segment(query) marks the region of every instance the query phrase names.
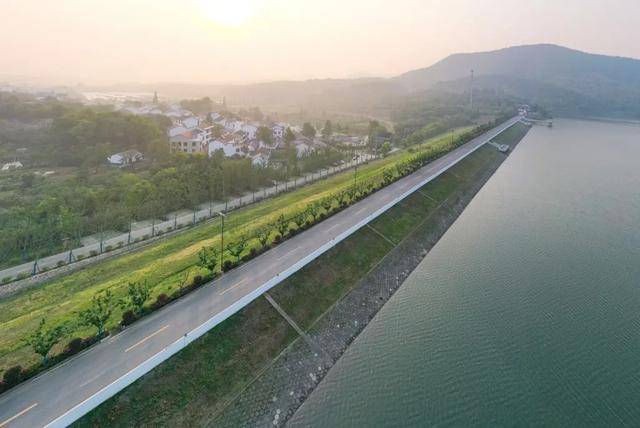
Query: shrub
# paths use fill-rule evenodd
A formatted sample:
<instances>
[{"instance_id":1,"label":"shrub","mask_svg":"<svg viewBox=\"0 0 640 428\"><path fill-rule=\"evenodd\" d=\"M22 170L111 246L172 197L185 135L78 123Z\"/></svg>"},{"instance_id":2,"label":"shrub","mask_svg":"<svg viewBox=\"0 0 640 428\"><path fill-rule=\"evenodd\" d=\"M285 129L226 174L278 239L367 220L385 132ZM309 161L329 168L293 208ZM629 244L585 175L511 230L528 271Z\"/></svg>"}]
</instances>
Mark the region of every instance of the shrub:
<instances>
[{"instance_id":1,"label":"shrub","mask_svg":"<svg viewBox=\"0 0 640 428\"><path fill-rule=\"evenodd\" d=\"M254 247L253 246L250 250L248 255L250 259L253 258L255 258L258 254L258 250Z\"/></svg>"},{"instance_id":2,"label":"shrub","mask_svg":"<svg viewBox=\"0 0 640 428\"><path fill-rule=\"evenodd\" d=\"M146 240L150 238L150 235L148 234L146 234L142 236L142 240Z\"/></svg>"},{"instance_id":3,"label":"shrub","mask_svg":"<svg viewBox=\"0 0 640 428\"><path fill-rule=\"evenodd\" d=\"M59 260L56 264L57 267L61 267L65 265L65 262L63 260Z\"/></svg>"},{"instance_id":4,"label":"shrub","mask_svg":"<svg viewBox=\"0 0 640 428\"><path fill-rule=\"evenodd\" d=\"M83 260L86 256L82 254L76 256L76 260L79 261Z\"/></svg>"},{"instance_id":5,"label":"shrub","mask_svg":"<svg viewBox=\"0 0 640 428\"><path fill-rule=\"evenodd\" d=\"M279 244L282 240L282 236L280 234L276 234L273 240L273 241L275 244Z\"/></svg>"},{"instance_id":6,"label":"shrub","mask_svg":"<svg viewBox=\"0 0 640 428\"><path fill-rule=\"evenodd\" d=\"M18 280L20 280L28 278L30 275L29 273L23 272L24 273L20 273L17 277Z\"/></svg>"},{"instance_id":7,"label":"shrub","mask_svg":"<svg viewBox=\"0 0 640 428\"><path fill-rule=\"evenodd\" d=\"M169 232L173 231L173 227L171 226L167 228L166 231Z\"/></svg>"},{"instance_id":8,"label":"shrub","mask_svg":"<svg viewBox=\"0 0 640 428\"><path fill-rule=\"evenodd\" d=\"M11 276L7 276L7 277L2 278L2 284L5 284L11 282L13 278Z\"/></svg>"},{"instance_id":9,"label":"shrub","mask_svg":"<svg viewBox=\"0 0 640 428\"><path fill-rule=\"evenodd\" d=\"M22 377L22 373L23 371L21 366L17 365L6 370L3 375L3 382L6 387L11 387L17 385L21 381Z\"/></svg>"},{"instance_id":10,"label":"shrub","mask_svg":"<svg viewBox=\"0 0 640 428\"><path fill-rule=\"evenodd\" d=\"M226 272L234 268L235 266L235 264L230 260L225 260L223 264L223 269L222 267L223 272Z\"/></svg>"},{"instance_id":11,"label":"shrub","mask_svg":"<svg viewBox=\"0 0 640 428\"><path fill-rule=\"evenodd\" d=\"M123 313L122 318L122 322L121 322L123 326L127 326L131 324L136 321L138 317L136 315L133 310L128 310Z\"/></svg>"},{"instance_id":12,"label":"shrub","mask_svg":"<svg viewBox=\"0 0 640 428\"><path fill-rule=\"evenodd\" d=\"M195 287L193 288L198 287L204 283L203 277L200 275L195 275L192 281L192 286Z\"/></svg>"},{"instance_id":13,"label":"shrub","mask_svg":"<svg viewBox=\"0 0 640 428\"><path fill-rule=\"evenodd\" d=\"M108 245L105 247L105 251L108 252L113 250L113 249L112 245Z\"/></svg>"},{"instance_id":14,"label":"shrub","mask_svg":"<svg viewBox=\"0 0 640 428\"><path fill-rule=\"evenodd\" d=\"M164 234L165 233L161 230L159 230L156 232L156 236L160 236Z\"/></svg>"},{"instance_id":15,"label":"shrub","mask_svg":"<svg viewBox=\"0 0 640 428\"><path fill-rule=\"evenodd\" d=\"M155 302L153 306L155 310L156 309L160 308L168 303L169 303L170 300L167 294L163 293L159 295L158 295Z\"/></svg>"},{"instance_id":16,"label":"shrub","mask_svg":"<svg viewBox=\"0 0 640 428\"><path fill-rule=\"evenodd\" d=\"M69 356L76 354L82 350L84 349L84 340L81 338L75 338L70 341L69 342L64 350L64 354L68 355Z\"/></svg>"},{"instance_id":17,"label":"shrub","mask_svg":"<svg viewBox=\"0 0 640 428\"><path fill-rule=\"evenodd\" d=\"M89 254L91 256L89 257L94 257L98 255L98 251L94 250L91 250Z\"/></svg>"},{"instance_id":18,"label":"shrub","mask_svg":"<svg viewBox=\"0 0 640 428\"><path fill-rule=\"evenodd\" d=\"M122 248L124 246L124 242L123 241L119 241L117 244L117 248Z\"/></svg>"}]
</instances>

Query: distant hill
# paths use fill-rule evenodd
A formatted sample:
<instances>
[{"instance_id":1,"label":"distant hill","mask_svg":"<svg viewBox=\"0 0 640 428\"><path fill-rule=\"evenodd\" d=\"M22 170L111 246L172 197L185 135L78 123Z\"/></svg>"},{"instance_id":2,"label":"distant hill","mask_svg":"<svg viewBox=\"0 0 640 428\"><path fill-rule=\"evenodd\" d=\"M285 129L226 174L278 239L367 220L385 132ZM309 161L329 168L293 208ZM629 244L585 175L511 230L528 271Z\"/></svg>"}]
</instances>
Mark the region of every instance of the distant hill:
<instances>
[{"instance_id":1,"label":"distant hill","mask_svg":"<svg viewBox=\"0 0 640 428\"><path fill-rule=\"evenodd\" d=\"M319 79L303 81L282 81L243 85L212 85L166 84L117 86L101 89L144 91L151 93L155 90L165 95L175 97L201 97L206 95L219 99L225 96L230 105L255 105L276 110L337 111L386 116L405 104L407 97L412 99L421 94L427 104L434 96L442 98L442 94L468 92L470 70L475 71L475 88L489 94L542 106L555 115L576 116L599 116L640 118L640 60L592 54L554 45L540 44L513 47L487 52L454 54L429 67L410 71L394 78L330 79Z\"/></svg>"},{"instance_id":2,"label":"distant hill","mask_svg":"<svg viewBox=\"0 0 640 428\"><path fill-rule=\"evenodd\" d=\"M533 103L538 103L558 114L573 115L591 115L640 117L640 61L635 59L591 54L554 45L529 45L513 47L487 52L452 55L429 67L408 72L393 79L407 93L436 88L459 91L468 90L470 71L474 70L477 88L492 89L513 95Z\"/></svg>"}]
</instances>

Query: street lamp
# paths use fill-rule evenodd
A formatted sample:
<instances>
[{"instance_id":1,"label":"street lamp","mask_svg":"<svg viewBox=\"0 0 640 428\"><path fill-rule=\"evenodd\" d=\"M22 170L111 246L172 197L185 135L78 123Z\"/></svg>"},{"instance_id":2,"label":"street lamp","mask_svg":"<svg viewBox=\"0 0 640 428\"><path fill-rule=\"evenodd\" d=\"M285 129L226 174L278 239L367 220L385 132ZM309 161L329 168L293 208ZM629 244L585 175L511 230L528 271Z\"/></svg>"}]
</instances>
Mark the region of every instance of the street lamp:
<instances>
[{"instance_id":1,"label":"street lamp","mask_svg":"<svg viewBox=\"0 0 640 428\"><path fill-rule=\"evenodd\" d=\"M224 222L227 215L221 212L216 213L221 217L221 242L220 261L220 265L221 271L223 270L224 254Z\"/></svg>"}]
</instances>

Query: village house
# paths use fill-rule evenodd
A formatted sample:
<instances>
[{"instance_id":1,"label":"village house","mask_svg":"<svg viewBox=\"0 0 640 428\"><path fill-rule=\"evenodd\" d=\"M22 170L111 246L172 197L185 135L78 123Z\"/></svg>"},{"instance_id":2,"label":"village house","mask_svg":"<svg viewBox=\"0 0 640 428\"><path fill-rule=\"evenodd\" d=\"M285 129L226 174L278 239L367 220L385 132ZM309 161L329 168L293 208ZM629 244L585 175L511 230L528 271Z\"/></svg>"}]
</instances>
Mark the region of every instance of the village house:
<instances>
[{"instance_id":1,"label":"village house","mask_svg":"<svg viewBox=\"0 0 640 428\"><path fill-rule=\"evenodd\" d=\"M23 168L23 164L19 161L12 161L14 162L9 162L4 164L1 169L3 171L9 171Z\"/></svg>"},{"instance_id":2,"label":"village house","mask_svg":"<svg viewBox=\"0 0 640 428\"><path fill-rule=\"evenodd\" d=\"M130 165L140 161L144 159L143 154L137 150L133 149L111 155L107 159L110 164L115 166L122 167Z\"/></svg>"},{"instance_id":3,"label":"village house","mask_svg":"<svg viewBox=\"0 0 640 428\"><path fill-rule=\"evenodd\" d=\"M206 146L211 134L211 126L205 130L198 128L188 130L178 135L169 138L171 153L181 152L189 154L200 153L206 152Z\"/></svg>"},{"instance_id":4,"label":"village house","mask_svg":"<svg viewBox=\"0 0 640 428\"><path fill-rule=\"evenodd\" d=\"M232 136L228 136L224 137L221 137L213 140L208 143L208 154L211 158L217 150L222 150L226 158L227 157L232 157L238 154L238 149L235 144L234 140Z\"/></svg>"}]
</instances>

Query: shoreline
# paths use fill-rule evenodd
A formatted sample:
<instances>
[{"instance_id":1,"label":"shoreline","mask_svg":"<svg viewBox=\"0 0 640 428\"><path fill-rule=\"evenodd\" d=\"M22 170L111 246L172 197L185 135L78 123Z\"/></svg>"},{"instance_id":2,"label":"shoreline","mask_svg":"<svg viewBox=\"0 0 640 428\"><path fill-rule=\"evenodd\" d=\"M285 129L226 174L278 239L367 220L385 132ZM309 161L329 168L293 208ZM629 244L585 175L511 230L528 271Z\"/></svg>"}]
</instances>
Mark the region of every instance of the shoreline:
<instances>
[{"instance_id":1,"label":"shoreline","mask_svg":"<svg viewBox=\"0 0 640 428\"><path fill-rule=\"evenodd\" d=\"M308 337L315 345L313 350L306 341L298 338L279 354L268 367L228 403L207 426L269 425L282 427L306 400L372 319L437 243L508 156L503 155L495 161L488 161L480 170L462 189L457 189L357 282L351 290L327 309L306 331ZM510 144L511 151L516 148L521 139Z\"/></svg>"}]
</instances>

